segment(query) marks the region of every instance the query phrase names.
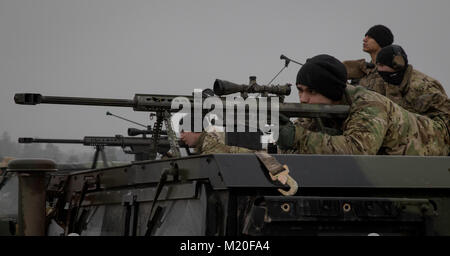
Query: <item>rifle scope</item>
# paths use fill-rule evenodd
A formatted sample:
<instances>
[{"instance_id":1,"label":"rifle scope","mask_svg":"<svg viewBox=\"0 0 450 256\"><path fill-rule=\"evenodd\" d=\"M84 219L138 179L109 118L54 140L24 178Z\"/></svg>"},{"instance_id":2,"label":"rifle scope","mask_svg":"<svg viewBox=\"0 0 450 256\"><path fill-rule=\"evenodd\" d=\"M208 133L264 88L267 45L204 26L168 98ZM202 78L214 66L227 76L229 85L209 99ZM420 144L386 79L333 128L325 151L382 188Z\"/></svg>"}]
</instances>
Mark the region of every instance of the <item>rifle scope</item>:
<instances>
[{"instance_id":1,"label":"rifle scope","mask_svg":"<svg viewBox=\"0 0 450 256\"><path fill-rule=\"evenodd\" d=\"M128 131L128 136L134 136L141 135L154 134L155 132L151 130L148 129L144 130L133 128L128 128L127 133ZM160 131L160 135L167 135L167 132L165 131Z\"/></svg>"},{"instance_id":2,"label":"rifle scope","mask_svg":"<svg viewBox=\"0 0 450 256\"><path fill-rule=\"evenodd\" d=\"M290 95L291 89L291 84L281 85L257 85L259 84L245 85L243 84L241 85L226 81L222 80L216 79L214 83L214 93L219 96L232 94L235 93L267 93L274 94L280 96L286 95Z\"/></svg>"}]
</instances>

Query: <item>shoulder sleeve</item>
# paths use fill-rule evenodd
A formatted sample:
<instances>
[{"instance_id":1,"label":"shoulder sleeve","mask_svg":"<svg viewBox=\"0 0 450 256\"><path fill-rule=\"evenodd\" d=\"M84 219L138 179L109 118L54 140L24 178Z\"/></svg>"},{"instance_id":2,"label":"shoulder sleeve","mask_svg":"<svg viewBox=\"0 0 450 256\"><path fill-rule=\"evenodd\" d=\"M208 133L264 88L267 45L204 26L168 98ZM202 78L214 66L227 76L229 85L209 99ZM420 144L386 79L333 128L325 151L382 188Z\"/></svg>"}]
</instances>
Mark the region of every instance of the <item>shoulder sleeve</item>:
<instances>
[{"instance_id":1,"label":"shoulder sleeve","mask_svg":"<svg viewBox=\"0 0 450 256\"><path fill-rule=\"evenodd\" d=\"M365 59L361 59L357 60L349 60L343 61L344 66L345 65L347 72L347 79L357 79L361 78L367 74L365 63L366 65L366 63Z\"/></svg>"},{"instance_id":2,"label":"shoulder sleeve","mask_svg":"<svg viewBox=\"0 0 450 256\"><path fill-rule=\"evenodd\" d=\"M343 135L333 136L318 132L312 132L307 130L300 126L296 126L296 130L295 143L299 152L305 154L360 154L375 155L383 143L384 137L386 133L388 124L386 107L382 103L375 101L365 101L365 102L353 105L350 113L344 128Z\"/></svg>"},{"instance_id":3,"label":"shoulder sleeve","mask_svg":"<svg viewBox=\"0 0 450 256\"><path fill-rule=\"evenodd\" d=\"M427 76L419 73L411 78L411 84L409 90L405 96L407 101L411 102L411 104L416 112L417 113L429 116L439 115L440 113L444 113L449 114L449 102L448 97L445 91L442 86L438 81Z\"/></svg>"},{"instance_id":4,"label":"shoulder sleeve","mask_svg":"<svg viewBox=\"0 0 450 256\"><path fill-rule=\"evenodd\" d=\"M200 151L199 153L203 154L226 153L252 153L256 151L248 149L247 148L232 146L225 145L224 141L221 138L216 132L210 132L206 133L205 131L204 135L199 142L201 146L200 147Z\"/></svg>"}]
</instances>

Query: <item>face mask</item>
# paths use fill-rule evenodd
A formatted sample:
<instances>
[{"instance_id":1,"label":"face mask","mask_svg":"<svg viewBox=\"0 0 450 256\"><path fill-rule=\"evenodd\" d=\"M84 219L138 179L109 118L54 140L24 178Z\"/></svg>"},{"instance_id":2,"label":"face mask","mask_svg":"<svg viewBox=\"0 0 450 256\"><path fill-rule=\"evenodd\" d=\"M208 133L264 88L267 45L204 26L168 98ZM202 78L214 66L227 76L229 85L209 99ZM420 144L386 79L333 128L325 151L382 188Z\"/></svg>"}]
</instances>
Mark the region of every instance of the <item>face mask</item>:
<instances>
[{"instance_id":1,"label":"face mask","mask_svg":"<svg viewBox=\"0 0 450 256\"><path fill-rule=\"evenodd\" d=\"M401 70L403 71L392 72L378 71L379 75L381 76L384 81L390 84L396 85L400 85L403 80L405 70Z\"/></svg>"}]
</instances>

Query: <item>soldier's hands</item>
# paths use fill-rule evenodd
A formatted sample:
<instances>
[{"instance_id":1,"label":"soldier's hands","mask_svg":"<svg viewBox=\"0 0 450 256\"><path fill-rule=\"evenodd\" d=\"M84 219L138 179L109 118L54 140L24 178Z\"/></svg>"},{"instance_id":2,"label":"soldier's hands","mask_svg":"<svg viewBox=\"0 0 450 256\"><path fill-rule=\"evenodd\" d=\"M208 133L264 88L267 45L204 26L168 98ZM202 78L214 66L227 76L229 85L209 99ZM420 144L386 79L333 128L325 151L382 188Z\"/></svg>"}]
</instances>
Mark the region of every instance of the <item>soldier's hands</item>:
<instances>
[{"instance_id":1,"label":"soldier's hands","mask_svg":"<svg viewBox=\"0 0 450 256\"><path fill-rule=\"evenodd\" d=\"M285 125L292 122L290 120L288 117L281 113L279 113L279 124L280 126Z\"/></svg>"},{"instance_id":2,"label":"soldier's hands","mask_svg":"<svg viewBox=\"0 0 450 256\"><path fill-rule=\"evenodd\" d=\"M295 131L295 125L290 121L288 117L285 116L280 113L279 118L279 137L277 143L278 147L282 150L285 150L292 149L294 145Z\"/></svg>"}]
</instances>

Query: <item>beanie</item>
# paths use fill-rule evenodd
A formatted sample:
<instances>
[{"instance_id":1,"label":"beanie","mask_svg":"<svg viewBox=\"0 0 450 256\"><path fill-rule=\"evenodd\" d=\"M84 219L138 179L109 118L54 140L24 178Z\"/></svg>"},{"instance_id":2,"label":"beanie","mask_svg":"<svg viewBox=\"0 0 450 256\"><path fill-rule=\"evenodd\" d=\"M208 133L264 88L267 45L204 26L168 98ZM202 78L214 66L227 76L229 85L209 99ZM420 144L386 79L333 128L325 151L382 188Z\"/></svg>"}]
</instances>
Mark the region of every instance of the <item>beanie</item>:
<instances>
[{"instance_id":1,"label":"beanie","mask_svg":"<svg viewBox=\"0 0 450 256\"><path fill-rule=\"evenodd\" d=\"M408 63L407 55L401 46L397 45L388 45L390 46L383 47L380 51L377 56L376 63L379 63L390 67L397 71L405 69L407 67Z\"/></svg>"},{"instance_id":2,"label":"beanie","mask_svg":"<svg viewBox=\"0 0 450 256\"><path fill-rule=\"evenodd\" d=\"M389 28L383 25L375 25L369 29L365 35L370 37L374 39L380 46L380 47L384 47L392 44L394 39L393 35Z\"/></svg>"},{"instance_id":3,"label":"beanie","mask_svg":"<svg viewBox=\"0 0 450 256\"><path fill-rule=\"evenodd\" d=\"M301 84L313 89L319 93L332 100L336 101L341 99L346 88L347 72L344 64L332 56L324 54L308 59L299 71L297 75L296 84Z\"/></svg>"}]
</instances>

